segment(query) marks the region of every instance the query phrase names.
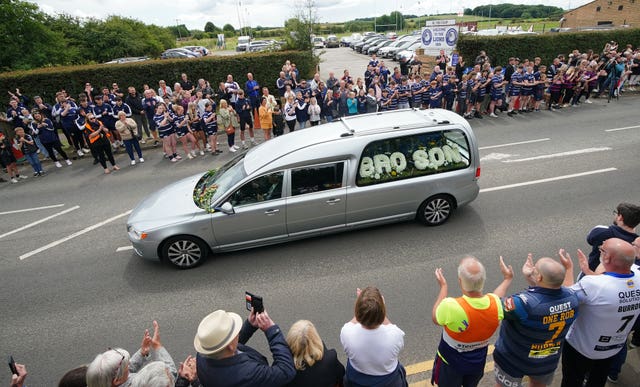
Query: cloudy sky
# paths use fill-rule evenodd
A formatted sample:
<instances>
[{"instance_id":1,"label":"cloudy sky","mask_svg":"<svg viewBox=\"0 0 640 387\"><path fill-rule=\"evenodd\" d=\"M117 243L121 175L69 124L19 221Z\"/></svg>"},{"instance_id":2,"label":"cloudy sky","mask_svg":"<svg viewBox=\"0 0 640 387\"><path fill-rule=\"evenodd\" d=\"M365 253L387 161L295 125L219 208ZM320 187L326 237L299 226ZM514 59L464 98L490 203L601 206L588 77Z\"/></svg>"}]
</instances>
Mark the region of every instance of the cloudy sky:
<instances>
[{"instance_id":1,"label":"cloudy sky","mask_svg":"<svg viewBox=\"0 0 640 387\"><path fill-rule=\"evenodd\" d=\"M140 20L146 23L164 26L184 24L190 29L203 29L208 20L221 27L228 22L237 28L243 26L282 26L285 20L294 15L296 6L305 0L290 1L248 0L86 0L79 1L59 0L27 0L39 5L42 10L50 14L63 13L83 17L92 17L103 19L110 15L118 15ZM350 20L359 17L369 17L387 14L397 9L404 14L412 14L419 15L457 12L464 8L472 8L484 4L498 4L505 3L554 5L567 9L586 4L591 0L515 0L508 1L492 0L428 1L424 0L316 0L319 22L337 22Z\"/></svg>"}]
</instances>

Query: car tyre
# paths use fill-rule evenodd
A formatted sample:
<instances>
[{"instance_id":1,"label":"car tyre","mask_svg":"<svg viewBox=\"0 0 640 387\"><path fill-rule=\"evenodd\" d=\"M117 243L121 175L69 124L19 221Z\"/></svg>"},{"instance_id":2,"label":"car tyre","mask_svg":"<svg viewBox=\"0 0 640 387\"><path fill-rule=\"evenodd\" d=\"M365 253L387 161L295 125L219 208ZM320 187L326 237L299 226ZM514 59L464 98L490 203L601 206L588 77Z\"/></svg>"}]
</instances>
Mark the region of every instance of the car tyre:
<instances>
[{"instance_id":1,"label":"car tyre","mask_svg":"<svg viewBox=\"0 0 640 387\"><path fill-rule=\"evenodd\" d=\"M417 219L426 226L437 226L446 222L449 218L452 212L455 207L453 199L447 195L436 195L429 198L421 204L417 212Z\"/></svg>"},{"instance_id":2,"label":"car tyre","mask_svg":"<svg viewBox=\"0 0 640 387\"><path fill-rule=\"evenodd\" d=\"M164 242L162 249L162 255L163 259L179 269L189 269L197 266L203 262L207 257L209 252L209 248L201 239L186 235L172 237Z\"/></svg>"}]
</instances>

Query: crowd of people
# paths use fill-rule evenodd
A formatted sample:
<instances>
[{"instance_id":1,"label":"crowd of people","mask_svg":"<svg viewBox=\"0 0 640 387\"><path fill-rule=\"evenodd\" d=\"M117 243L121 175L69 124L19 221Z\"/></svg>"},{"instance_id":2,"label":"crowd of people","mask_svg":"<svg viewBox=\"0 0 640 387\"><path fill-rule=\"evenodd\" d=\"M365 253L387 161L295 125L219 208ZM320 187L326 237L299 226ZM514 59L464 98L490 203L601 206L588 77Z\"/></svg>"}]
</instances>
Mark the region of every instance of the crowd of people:
<instances>
[{"instance_id":1,"label":"crowd of people","mask_svg":"<svg viewBox=\"0 0 640 387\"><path fill-rule=\"evenodd\" d=\"M515 272L500 256L499 265L503 280L492 293L484 293L486 270L480 260L472 256L465 256L458 265L457 276L461 296L450 298L447 280L441 267L435 270L435 278L440 289L432 309L432 322L443 329L435 355L431 383L443 387L475 387L484 376L489 342L495 332L499 332L493 353L495 364L494 378L497 386L509 387L520 386L525 375L533 387L550 385L561 358L562 387L604 386L607 381L616 382L627 354L627 345L633 348L640 346L640 238L636 232L640 219L640 206L621 202L616 208L612 225L594 227L586 238L592 249L588 257L579 249L577 254L580 270L579 280L574 283L573 261L565 249L558 252L559 260L544 256L536 260L529 254L522 267L522 273L529 286L527 290L506 296ZM343 325L339 336L347 361L343 366L334 349L328 349L312 322L305 320L296 321L285 335L267 313L262 302L248 301L249 316L245 319L233 312L217 309L202 319L194 335L195 357L189 355L177 366L161 342L158 323L153 321L153 335L146 329L139 349L132 355L124 348L111 348L99 354L89 363L71 370L58 382L61 387L83 386L94 387L133 386L158 387L189 386L242 386L273 387L282 386L331 387L335 386L366 387L377 386L408 387L406 370L398 359L404 347L404 332L387 318L387 306L379 288L367 287L356 291L354 317ZM267 340L273 360L271 364L263 354L246 344L257 330L262 330ZM27 375L25 365L16 364L11 387L23 387Z\"/></svg>"},{"instance_id":2,"label":"crowd of people","mask_svg":"<svg viewBox=\"0 0 640 387\"><path fill-rule=\"evenodd\" d=\"M605 92L622 93L624 86L633 91L640 81L640 50L629 45L620 51L616 42L609 42L600 53L574 51L566 57L560 54L548 65L542 64L539 56L531 60L512 57L504 67L493 63L483 50L470 68L460 55L454 61L442 50L430 75L420 76L420 69L405 62L391 70L373 54L362 77L354 78L347 69L339 79L332 72L324 81L317 72L310 81L301 76L295 64L287 61L275 82L277 92L275 96L248 73L243 87L230 75L215 88L205 78L193 83L184 72L172 88L165 80L158 80L158 89L145 84L141 94L133 85L122 91L116 83L96 89L88 82L77 98L60 89L52 106L38 96L31 99L21 93L19 88L11 93L6 116L1 116L14 130L0 136L0 161L13 184L28 177L19 172L16 162L23 155L32 167L34 176L46 175L40 159L50 159L57 168L73 163L60 142L60 132L79 158L89 153L107 174L119 169L112 154L124 147L132 165L145 162L140 145L152 140L154 146L162 144L165 158L175 163L185 157L191 159L208 153L215 157L224 151L217 137L226 135L227 151L233 153L240 149L235 140L238 134L243 150L257 143L256 130L262 130L262 140L346 116L407 108L442 108L453 110L467 118L497 117L497 113L506 111L509 116L546 109L553 111L587 102Z\"/></svg>"}]
</instances>

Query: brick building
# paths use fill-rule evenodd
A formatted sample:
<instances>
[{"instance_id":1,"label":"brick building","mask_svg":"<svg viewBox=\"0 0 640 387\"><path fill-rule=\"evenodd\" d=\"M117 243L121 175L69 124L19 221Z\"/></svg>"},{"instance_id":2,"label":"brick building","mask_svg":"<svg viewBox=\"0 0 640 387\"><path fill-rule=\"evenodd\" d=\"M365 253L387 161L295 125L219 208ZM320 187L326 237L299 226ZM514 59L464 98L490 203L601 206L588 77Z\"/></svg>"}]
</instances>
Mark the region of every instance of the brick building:
<instances>
[{"instance_id":1,"label":"brick building","mask_svg":"<svg viewBox=\"0 0 640 387\"><path fill-rule=\"evenodd\" d=\"M640 0L595 0L580 7L567 11L563 16L564 21L562 22L561 27L570 28L589 27L609 25L617 26L626 25L634 27L640 27Z\"/></svg>"}]
</instances>

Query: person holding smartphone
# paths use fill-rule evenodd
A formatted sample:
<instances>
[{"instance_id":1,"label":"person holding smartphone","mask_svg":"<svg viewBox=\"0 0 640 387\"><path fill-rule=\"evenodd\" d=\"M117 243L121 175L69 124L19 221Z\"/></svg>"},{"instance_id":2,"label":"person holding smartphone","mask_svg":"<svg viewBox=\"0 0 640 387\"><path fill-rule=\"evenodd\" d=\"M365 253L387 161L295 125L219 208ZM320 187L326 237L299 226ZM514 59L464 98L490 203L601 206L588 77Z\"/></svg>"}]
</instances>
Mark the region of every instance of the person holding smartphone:
<instances>
[{"instance_id":1,"label":"person holding smartphone","mask_svg":"<svg viewBox=\"0 0 640 387\"><path fill-rule=\"evenodd\" d=\"M28 374L25 365L15 363L11 355L9 358L9 365L11 372L11 382L10 387L23 387L25 386L24 382Z\"/></svg>"}]
</instances>

